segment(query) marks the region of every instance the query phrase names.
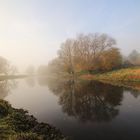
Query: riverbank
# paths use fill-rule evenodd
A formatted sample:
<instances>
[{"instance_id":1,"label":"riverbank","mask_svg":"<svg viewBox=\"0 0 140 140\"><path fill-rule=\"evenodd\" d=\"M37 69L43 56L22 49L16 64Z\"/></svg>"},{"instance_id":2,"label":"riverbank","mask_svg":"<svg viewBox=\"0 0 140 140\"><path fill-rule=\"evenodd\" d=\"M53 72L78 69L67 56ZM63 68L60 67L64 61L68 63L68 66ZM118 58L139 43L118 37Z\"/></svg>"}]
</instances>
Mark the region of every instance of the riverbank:
<instances>
[{"instance_id":1,"label":"riverbank","mask_svg":"<svg viewBox=\"0 0 140 140\"><path fill-rule=\"evenodd\" d=\"M34 116L28 114L28 112L22 109L16 109L11 106L7 101L1 100L0 101L0 139L9 140L47 140L65 140L65 138L60 131L53 127L48 124L44 123L39 123Z\"/></svg>"},{"instance_id":2,"label":"riverbank","mask_svg":"<svg viewBox=\"0 0 140 140\"><path fill-rule=\"evenodd\" d=\"M28 76L29 75L0 75L0 81L4 80L13 79L24 78Z\"/></svg>"},{"instance_id":3,"label":"riverbank","mask_svg":"<svg viewBox=\"0 0 140 140\"><path fill-rule=\"evenodd\" d=\"M140 89L140 67L135 67L131 68L125 68L104 73L92 74L84 74L80 75L80 79L89 80L94 80L101 81L106 83L110 83L110 84L123 86L132 87L135 89Z\"/></svg>"}]
</instances>

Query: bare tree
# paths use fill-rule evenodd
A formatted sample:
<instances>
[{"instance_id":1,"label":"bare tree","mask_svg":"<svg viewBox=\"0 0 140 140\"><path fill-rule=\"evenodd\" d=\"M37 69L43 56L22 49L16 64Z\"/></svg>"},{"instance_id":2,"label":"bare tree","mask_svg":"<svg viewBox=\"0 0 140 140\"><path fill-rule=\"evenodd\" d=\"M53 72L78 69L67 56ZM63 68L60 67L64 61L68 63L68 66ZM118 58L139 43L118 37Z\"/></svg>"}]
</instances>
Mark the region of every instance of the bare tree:
<instances>
[{"instance_id":1,"label":"bare tree","mask_svg":"<svg viewBox=\"0 0 140 140\"><path fill-rule=\"evenodd\" d=\"M59 57L63 64L65 69L70 73L72 73L78 69L79 68L87 70L94 70L96 67L96 65L98 62L99 57L101 56L103 52L109 49L115 45L116 45L116 41L112 38L105 34L87 34L89 35L79 34L76 39L68 39L62 44L60 49L58 53Z\"/></svg>"},{"instance_id":2,"label":"bare tree","mask_svg":"<svg viewBox=\"0 0 140 140\"><path fill-rule=\"evenodd\" d=\"M61 49L58 51L59 58L63 67L66 71L70 73L74 73L74 63L73 65L74 61L73 63L74 53L75 53L74 50L74 43L75 41L71 39L67 39L69 40L65 40L67 41L65 42L61 45Z\"/></svg>"},{"instance_id":3,"label":"bare tree","mask_svg":"<svg viewBox=\"0 0 140 140\"><path fill-rule=\"evenodd\" d=\"M8 74L10 69L10 65L7 59L4 58L0 56L0 74Z\"/></svg>"}]
</instances>

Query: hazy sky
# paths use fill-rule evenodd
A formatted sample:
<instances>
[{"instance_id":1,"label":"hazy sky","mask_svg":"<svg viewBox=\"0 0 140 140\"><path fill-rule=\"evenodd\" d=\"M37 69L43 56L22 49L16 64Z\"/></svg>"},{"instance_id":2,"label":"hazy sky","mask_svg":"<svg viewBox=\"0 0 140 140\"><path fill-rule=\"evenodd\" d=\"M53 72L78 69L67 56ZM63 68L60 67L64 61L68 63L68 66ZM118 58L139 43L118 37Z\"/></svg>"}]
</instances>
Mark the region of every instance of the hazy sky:
<instances>
[{"instance_id":1,"label":"hazy sky","mask_svg":"<svg viewBox=\"0 0 140 140\"><path fill-rule=\"evenodd\" d=\"M56 53L60 45L66 38L71 37L75 37L79 33L93 33L97 32L102 33L106 33L114 37L117 41L119 47L123 53L128 54L132 49L136 49L140 51L140 0L0 0L0 55L7 58L12 64L17 65L20 69L24 70L27 66L31 64L36 65L43 64L47 64L49 60L56 56Z\"/></svg>"}]
</instances>

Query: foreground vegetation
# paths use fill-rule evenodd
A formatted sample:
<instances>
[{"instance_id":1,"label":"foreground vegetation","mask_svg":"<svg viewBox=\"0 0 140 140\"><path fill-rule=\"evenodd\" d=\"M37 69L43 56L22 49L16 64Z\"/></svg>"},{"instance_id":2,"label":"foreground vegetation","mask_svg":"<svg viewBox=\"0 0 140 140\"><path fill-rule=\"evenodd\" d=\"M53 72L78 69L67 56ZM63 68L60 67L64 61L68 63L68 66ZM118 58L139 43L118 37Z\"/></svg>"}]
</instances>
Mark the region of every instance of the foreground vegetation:
<instances>
[{"instance_id":1,"label":"foreground vegetation","mask_svg":"<svg viewBox=\"0 0 140 140\"><path fill-rule=\"evenodd\" d=\"M0 139L3 140L64 140L65 138L61 133L60 131L46 123L41 123L37 122L36 118L35 118L31 115L28 114L28 112L22 109L18 109L12 108L10 104L6 101L2 100L0 100Z\"/></svg>"}]
</instances>

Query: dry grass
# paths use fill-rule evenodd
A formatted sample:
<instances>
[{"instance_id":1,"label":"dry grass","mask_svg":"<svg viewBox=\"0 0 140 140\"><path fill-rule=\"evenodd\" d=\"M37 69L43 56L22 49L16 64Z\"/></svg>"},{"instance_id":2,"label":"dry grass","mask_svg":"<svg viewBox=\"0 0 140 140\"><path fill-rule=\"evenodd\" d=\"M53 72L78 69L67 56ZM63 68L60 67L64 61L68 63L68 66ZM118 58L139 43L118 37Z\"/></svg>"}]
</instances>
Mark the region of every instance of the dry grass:
<instances>
[{"instance_id":1,"label":"dry grass","mask_svg":"<svg viewBox=\"0 0 140 140\"><path fill-rule=\"evenodd\" d=\"M95 80L100 80L115 81L127 81L140 82L140 67L137 67L133 68L127 68L113 71L101 74L97 74L93 75L90 74L82 75L81 76L82 79Z\"/></svg>"}]
</instances>

